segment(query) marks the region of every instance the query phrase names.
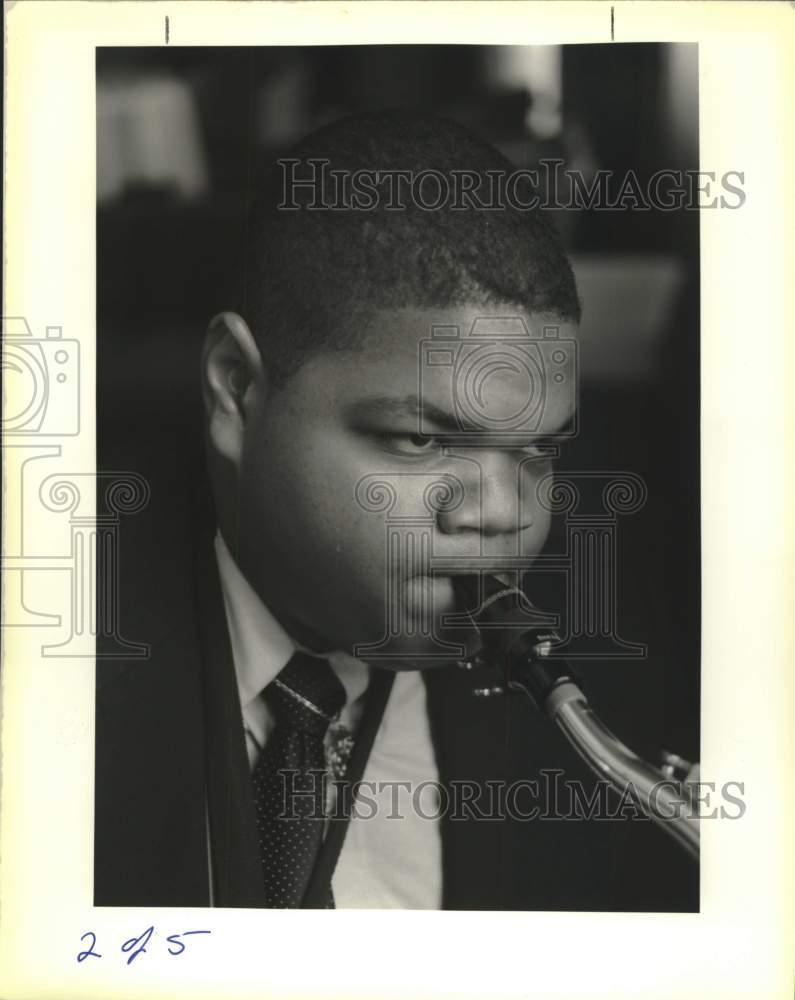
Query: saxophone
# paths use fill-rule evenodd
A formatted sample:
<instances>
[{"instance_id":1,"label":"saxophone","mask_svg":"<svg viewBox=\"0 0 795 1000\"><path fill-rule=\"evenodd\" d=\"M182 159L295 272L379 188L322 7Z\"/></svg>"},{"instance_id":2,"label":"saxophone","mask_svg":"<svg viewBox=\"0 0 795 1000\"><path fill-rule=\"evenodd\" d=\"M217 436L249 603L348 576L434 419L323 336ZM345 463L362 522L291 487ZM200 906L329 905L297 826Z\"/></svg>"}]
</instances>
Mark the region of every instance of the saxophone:
<instances>
[{"instance_id":1,"label":"saxophone","mask_svg":"<svg viewBox=\"0 0 795 1000\"><path fill-rule=\"evenodd\" d=\"M698 767L674 754L663 753L661 767L657 768L642 759L612 734L594 713L578 680L567 661L550 657L559 636L542 626L528 625L528 609L534 610L523 592L495 577L459 576L453 578L458 604L480 632L483 657L500 671L500 683L476 693L493 694L509 691L524 694L535 707L552 719L588 766L622 794L631 788L638 806L695 859L699 854L699 834L697 789Z\"/></svg>"}]
</instances>

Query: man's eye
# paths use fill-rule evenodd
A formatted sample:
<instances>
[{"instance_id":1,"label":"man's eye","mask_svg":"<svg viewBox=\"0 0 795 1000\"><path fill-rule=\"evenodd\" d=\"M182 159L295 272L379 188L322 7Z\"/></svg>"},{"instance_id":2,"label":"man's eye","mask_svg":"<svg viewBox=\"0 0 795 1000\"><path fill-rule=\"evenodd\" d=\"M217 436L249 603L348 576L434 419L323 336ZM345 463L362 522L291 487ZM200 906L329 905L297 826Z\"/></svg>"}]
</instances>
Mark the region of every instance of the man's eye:
<instances>
[{"instance_id":1,"label":"man's eye","mask_svg":"<svg viewBox=\"0 0 795 1000\"><path fill-rule=\"evenodd\" d=\"M523 452L532 457L545 458L553 458L557 455L560 442L553 438L538 438L522 448Z\"/></svg>"},{"instance_id":2,"label":"man's eye","mask_svg":"<svg viewBox=\"0 0 795 1000\"><path fill-rule=\"evenodd\" d=\"M390 449L405 455L419 455L430 454L440 450L441 444L438 438L417 434L392 434L384 436L384 441Z\"/></svg>"}]
</instances>

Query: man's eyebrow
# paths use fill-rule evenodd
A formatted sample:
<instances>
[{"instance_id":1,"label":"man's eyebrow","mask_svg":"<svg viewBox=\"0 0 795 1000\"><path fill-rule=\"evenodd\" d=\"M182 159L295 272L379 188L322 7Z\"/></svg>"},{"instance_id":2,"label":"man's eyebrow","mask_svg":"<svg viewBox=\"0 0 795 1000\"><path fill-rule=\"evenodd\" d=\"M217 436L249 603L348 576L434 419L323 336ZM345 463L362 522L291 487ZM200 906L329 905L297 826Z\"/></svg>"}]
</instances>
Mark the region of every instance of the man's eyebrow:
<instances>
[{"instance_id":1,"label":"man's eyebrow","mask_svg":"<svg viewBox=\"0 0 795 1000\"><path fill-rule=\"evenodd\" d=\"M461 434L461 423L456 416L427 401L423 401L416 393L403 396L382 395L365 398L352 403L345 409L350 420L366 420L379 417L391 419L403 417L415 418L419 424L421 415L423 424L431 423L443 430L456 434ZM573 419L573 414L566 414L556 427L545 430L541 437L550 438L567 435ZM527 432L517 431L517 436L525 436Z\"/></svg>"},{"instance_id":2,"label":"man's eyebrow","mask_svg":"<svg viewBox=\"0 0 795 1000\"><path fill-rule=\"evenodd\" d=\"M417 418L419 427L419 419L421 415L424 422L430 422L444 429L454 432L460 431L460 423L454 415L422 399L415 393L404 396L391 396L385 395L369 397L356 401L347 407L348 416L354 419L366 419L376 417L396 418L401 417Z\"/></svg>"}]
</instances>

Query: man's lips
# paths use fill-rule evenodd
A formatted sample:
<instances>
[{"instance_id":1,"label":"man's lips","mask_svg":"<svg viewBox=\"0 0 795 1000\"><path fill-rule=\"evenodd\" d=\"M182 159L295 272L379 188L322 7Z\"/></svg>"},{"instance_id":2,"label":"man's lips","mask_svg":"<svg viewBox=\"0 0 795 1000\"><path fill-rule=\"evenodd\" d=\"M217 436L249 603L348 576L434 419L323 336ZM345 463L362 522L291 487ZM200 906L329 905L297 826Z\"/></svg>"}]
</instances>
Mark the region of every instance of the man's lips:
<instances>
[{"instance_id":1,"label":"man's lips","mask_svg":"<svg viewBox=\"0 0 795 1000\"><path fill-rule=\"evenodd\" d=\"M452 577L466 575L488 575L497 577L514 575L518 572L525 572L531 568L534 562L533 558L525 557L507 556L502 559L492 559L485 557L451 560L435 557L431 561L430 567L426 564L409 576L437 576Z\"/></svg>"},{"instance_id":2,"label":"man's lips","mask_svg":"<svg viewBox=\"0 0 795 1000\"><path fill-rule=\"evenodd\" d=\"M417 574L406 581L406 603L414 610L419 610L423 605L436 614L454 611L458 605L455 584L455 577L479 575L471 571L467 573L447 573ZM510 574L500 573L489 574L506 586L515 586L517 581L510 579Z\"/></svg>"},{"instance_id":3,"label":"man's lips","mask_svg":"<svg viewBox=\"0 0 795 1000\"><path fill-rule=\"evenodd\" d=\"M414 579L444 579L451 580L463 576L475 576L492 577L507 586L515 585L517 575L525 572L531 567L528 560L528 566L508 570L503 567L491 567L480 564L468 566L464 569L459 563L453 568L441 567L435 568L430 572L416 573L409 577L409 582Z\"/></svg>"},{"instance_id":4,"label":"man's lips","mask_svg":"<svg viewBox=\"0 0 795 1000\"><path fill-rule=\"evenodd\" d=\"M519 584L515 574L503 571L491 572L480 567L464 570L458 566L455 572L444 571L416 574L406 581L405 594L406 607L414 615L431 615L435 617L453 612L472 610L462 606L455 584L456 577L486 575L498 580L505 587L515 587Z\"/></svg>"}]
</instances>

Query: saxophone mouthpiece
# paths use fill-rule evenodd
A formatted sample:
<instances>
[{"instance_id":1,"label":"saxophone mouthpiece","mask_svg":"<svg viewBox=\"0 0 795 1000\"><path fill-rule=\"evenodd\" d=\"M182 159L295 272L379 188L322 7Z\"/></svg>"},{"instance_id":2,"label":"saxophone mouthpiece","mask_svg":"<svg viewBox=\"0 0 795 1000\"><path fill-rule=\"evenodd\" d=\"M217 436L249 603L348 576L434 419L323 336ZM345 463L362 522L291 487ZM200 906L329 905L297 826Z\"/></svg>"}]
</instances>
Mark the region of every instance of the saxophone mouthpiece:
<instances>
[{"instance_id":1,"label":"saxophone mouthpiece","mask_svg":"<svg viewBox=\"0 0 795 1000\"><path fill-rule=\"evenodd\" d=\"M501 686L507 690L524 692L538 708L543 711L548 696L552 689L564 681L573 681L571 670L564 661L550 661L546 659L559 638L551 629L555 616L545 615L533 606L518 587L494 575L454 577L456 597L461 609L468 614L480 632L483 657L501 672Z\"/></svg>"}]
</instances>

